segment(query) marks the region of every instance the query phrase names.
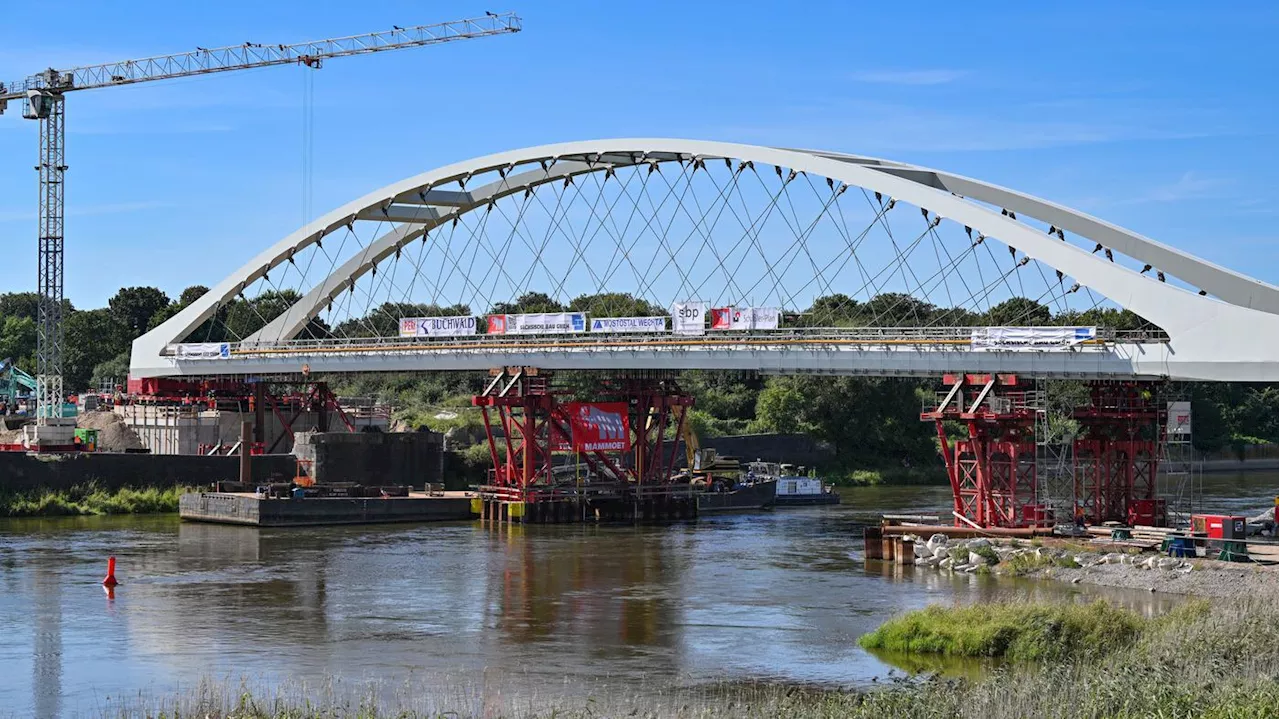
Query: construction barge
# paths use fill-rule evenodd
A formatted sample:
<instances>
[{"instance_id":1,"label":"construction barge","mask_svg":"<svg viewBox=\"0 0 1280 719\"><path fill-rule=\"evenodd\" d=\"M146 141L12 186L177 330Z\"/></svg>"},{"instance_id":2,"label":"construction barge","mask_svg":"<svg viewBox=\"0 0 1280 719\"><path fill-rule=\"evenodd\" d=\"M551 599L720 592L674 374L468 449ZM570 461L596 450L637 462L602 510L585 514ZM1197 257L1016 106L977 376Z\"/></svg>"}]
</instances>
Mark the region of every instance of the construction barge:
<instances>
[{"instance_id":1,"label":"construction barge","mask_svg":"<svg viewBox=\"0 0 1280 719\"><path fill-rule=\"evenodd\" d=\"M261 527L274 527L470 520L473 516L473 496L467 492L411 492L402 496L372 497L330 497L302 499L269 496L255 492L201 492L182 495L179 501L179 513L182 520Z\"/></svg>"}]
</instances>

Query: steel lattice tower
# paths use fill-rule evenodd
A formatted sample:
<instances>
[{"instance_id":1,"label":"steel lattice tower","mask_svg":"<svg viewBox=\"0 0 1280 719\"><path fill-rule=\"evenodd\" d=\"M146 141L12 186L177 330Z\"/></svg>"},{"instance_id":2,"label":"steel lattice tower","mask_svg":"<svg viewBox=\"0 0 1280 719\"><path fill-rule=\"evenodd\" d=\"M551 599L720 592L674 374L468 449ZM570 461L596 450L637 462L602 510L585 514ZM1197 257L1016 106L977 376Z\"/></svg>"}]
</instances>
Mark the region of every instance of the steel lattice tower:
<instances>
[{"instance_id":1,"label":"steel lattice tower","mask_svg":"<svg viewBox=\"0 0 1280 719\"><path fill-rule=\"evenodd\" d=\"M50 418L61 418L64 400L63 387L63 339L64 185L65 164L64 99L60 93L42 93L31 98L29 110L40 123L39 162L36 168L39 176L38 280L37 397L40 424L47 423Z\"/></svg>"}]
</instances>

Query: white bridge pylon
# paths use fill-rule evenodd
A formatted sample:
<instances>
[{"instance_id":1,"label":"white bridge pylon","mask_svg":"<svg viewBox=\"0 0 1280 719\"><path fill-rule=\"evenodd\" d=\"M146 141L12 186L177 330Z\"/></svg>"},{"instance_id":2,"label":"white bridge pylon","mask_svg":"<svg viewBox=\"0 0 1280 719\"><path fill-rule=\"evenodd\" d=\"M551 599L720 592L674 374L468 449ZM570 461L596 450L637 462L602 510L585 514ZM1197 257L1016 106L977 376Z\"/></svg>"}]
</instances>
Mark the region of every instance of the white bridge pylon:
<instances>
[{"instance_id":1,"label":"white bridge pylon","mask_svg":"<svg viewBox=\"0 0 1280 719\"><path fill-rule=\"evenodd\" d=\"M678 139L620 139L563 143L501 153L443 167L388 185L321 216L265 250L133 344L130 374L134 376L295 376L306 366L312 373L487 369L507 365L586 370L693 369L912 376L956 372L1011 372L1044 377L1280 381L1280 291L1269 285L1074 210L985 182L903 163L837 153ZM372 305L377 290L389 301L411 296L394 273L412 265L414 282L422 281L425 262L432 306L456 305L480 315L535 288L569 296L573 284L556 278L548 263L583 273L575 291L628 292L659 307L694 298L741 306L760 292L772 306L799 311L821 294L870 308L889 291L956 308L897 329L873 323L817 321L769 332L744 334L530 337L490 336L400 340L389 336L316 336L315 325L339 327L342 310L362 291ZM1067 316L1107 307L1140 317L1149 332L1108 333L1100 326L1099 341L1064 351L996 351L971 347L963 317L983 316L1000 299L1037 297L1022 281L1035 272L1047 288L1038 297ZM242 336L207 329L239 302L261 316ZM586 266L598 236L616 265L630 264L631 285L620 274ZM255 290L291 290L287 302L243 304ZM214 339L223 352L183 353L181 347ZM866 227L858 231L851 198L867 213ZM909 235L901 229L906 206L917 208ZM413 264L413 248L442 255ZM793 197L813 206L812 218L797 208ZM651 254L643 271L635 259L645 247ZM1086 294L1094 300L1092 307L1070 304ZM291 272L299 277L299 287L282 285ZM713 268L694 278L694 264ZM706 182L702 199L689 189Z\"/></svg>"}]
</instances>

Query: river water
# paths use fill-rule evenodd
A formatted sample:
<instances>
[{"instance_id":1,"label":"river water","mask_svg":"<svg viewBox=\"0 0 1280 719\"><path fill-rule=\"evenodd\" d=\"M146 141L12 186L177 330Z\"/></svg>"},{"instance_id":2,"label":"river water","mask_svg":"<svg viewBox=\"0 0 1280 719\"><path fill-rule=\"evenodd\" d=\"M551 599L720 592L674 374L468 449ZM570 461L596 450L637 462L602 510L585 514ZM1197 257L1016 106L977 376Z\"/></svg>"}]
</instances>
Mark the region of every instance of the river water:
<instances>
[{"instance_id":1,"label":"river water","mask_svg":"<svg viewBox=\"0 0 1280 719\"><path fill-rule=\"evenodd\" d=\"M1106 597L1147 613L1162 611L1176 598L1095 587L941 573L862 561L861 529L881 513L947 509L951 498L945 486L846 489L844 505L717 517L668 527L498 526L462 523L265 530L181 523L170 516L0 520L0 716L98 716L122 696L170 696L206 679L234 682L246 677L261 685L338 677L352 683L459 677L518 692L521 686L686 686L722 680L770 680L856 686L884 676L894 667L858 647L857 638L897 612L934 603L986 601L1023 595ZM1274 472L1205 478L1206 505L1252 513L1271 505L1277 487ZM110 599L99 585L108 554L118 557L120 586Z\"/></svg>"}]
</instances>

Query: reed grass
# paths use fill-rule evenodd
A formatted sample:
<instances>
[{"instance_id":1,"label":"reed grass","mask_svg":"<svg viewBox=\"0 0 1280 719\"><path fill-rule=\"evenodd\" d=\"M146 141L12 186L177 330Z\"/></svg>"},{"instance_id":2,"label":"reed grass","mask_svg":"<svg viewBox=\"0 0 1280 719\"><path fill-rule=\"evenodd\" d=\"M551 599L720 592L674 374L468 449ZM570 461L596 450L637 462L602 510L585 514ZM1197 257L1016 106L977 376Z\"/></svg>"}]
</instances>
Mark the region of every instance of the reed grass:
<instances>
[{"instance_id":1,"label":"reed grass","mask_svg":"<svg viewBox=\"0 0 1280 719\"><path fill-rule=\"evenodd\" d=\"M204 681L197 689L159 701L136 698L128 704L109 703L101 717L277 719L385 718L590 719L621 717L707 719L795 717L799 719L952 719L1009 719L1040 716L1052 719L1222 716L1237 719L1275 717L1280 696L1277 673L1277 598L1271 596L1212 605L1193 601L1163 617L1143 620L1137 633L1124 643L1085 641L1082 646L1111 647L1105 654L1083 653L1061 660L1009 663L977 680L900 676L871 689L842 690L774 683L730 683L671 688L667 686L587 686L560 694L519 693L502 681L488 685L451 681L424 681L391 687L377 684L348 684L334 678L312 686L303 684L269 687ZM1131 623L1132 617L1104 622L1100 626ZM1088 611L1099 607L1089 604L1072 606Z\"/></svg>"},{"instance_id":2,"label":"reed grass","mask_svg":"<svg viewBox=\"0 0 1280 719\"><path fill-rule=\"evenodd\" d=\"M20 493L0 492L0 516L22 517L168 513L177 512L179 496L189 490L184 487L159 488L155 487L139 488L125 487L109 491L95 482L82 485L77 485L65 490L42 490Z\"/></svg>"}]
</instances>

